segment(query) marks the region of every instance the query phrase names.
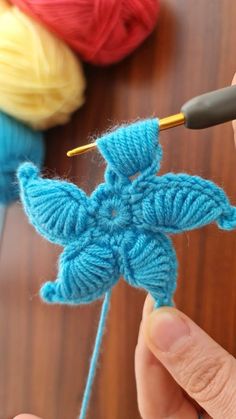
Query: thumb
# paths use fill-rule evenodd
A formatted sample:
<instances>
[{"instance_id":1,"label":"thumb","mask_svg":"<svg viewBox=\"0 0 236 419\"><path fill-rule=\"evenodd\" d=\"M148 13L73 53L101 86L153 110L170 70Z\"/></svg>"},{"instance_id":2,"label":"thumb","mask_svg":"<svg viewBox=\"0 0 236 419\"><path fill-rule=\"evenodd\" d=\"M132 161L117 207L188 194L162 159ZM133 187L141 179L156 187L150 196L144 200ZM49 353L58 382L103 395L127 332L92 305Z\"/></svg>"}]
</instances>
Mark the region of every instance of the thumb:
<instances>
[{"instance_id":1,"label":"thumb","mask_svg":"<svg viewBox=\"0 0 236 419\"><path fill-rule=\"evenodd\" d=\"M169 372L180 386L197 402L215 419L230 418L236 418L236 400L235 396L236 382L236 360L215 342L191 320L182 313L173 308L161 308L152 312L147 318L144 324L144 330L146 342L150 350Z\"/></svg>"}]
</instances>

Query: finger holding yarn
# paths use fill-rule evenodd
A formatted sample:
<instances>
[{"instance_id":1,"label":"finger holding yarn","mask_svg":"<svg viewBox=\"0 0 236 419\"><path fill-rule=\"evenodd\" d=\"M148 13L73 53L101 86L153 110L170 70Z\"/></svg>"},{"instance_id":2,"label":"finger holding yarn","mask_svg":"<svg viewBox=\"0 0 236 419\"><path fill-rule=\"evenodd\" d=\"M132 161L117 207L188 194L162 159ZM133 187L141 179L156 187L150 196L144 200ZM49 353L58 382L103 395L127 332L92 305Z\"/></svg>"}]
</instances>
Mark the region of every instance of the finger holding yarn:
<instances>
[{"instance_id":1,"label":"finger holding yarn","mask_svg":"<svg viewBox=\"0 0 236 419\"><path fill-rule=\"evenodd\" d=\"M80 211L64 211L61 231L67 231L65 249L61 257L58 279L53 283L47 284L41 295L47 302L72 303L88 302L100 297L116 284L118 278L122 275L133 286L142 288L150 292L156 302L156 306L171 305L176 283L176 265L175 252L167 234L181 232L215 222L224 230L236 229L236 208L232 206L223 190L213 183L196 176L184 174L176 175L171 173L163 176L156 176L156 170L159 166L162 154L158 138L159 134L158 119L149 119L119 128L102 136L97 142L97 147L107 162L106 182L98 186L92 194L83 201L83 211L87 214L82 223ZM42 180L31 164L26 164L19 169L18 176L20 184L22 200L30 221L45 238L58 231L58 225L53 221L62 200L64 208L74 207L75 196L81 196L81 190L69 184L66 196L63 182ZM84 227L76 232L74 227L69 234L67 226L75 226L77 222ZM45 190L45 182L49 182Z\"/></svg>"},{"instance_id":2,"label":"finger holding yarn","mask_svg":"<svg viewBox=\"0 0 236 419\"><path fill-rule=\"evenodd\" d=\"M44 147L43 136L40 132L36 132L7 115L3 113L0 113L0 204L7 205L17 199L19 194L19 187L17 182L16 173L19 165L27 160L32 162L39 167L41 166L44 156Z\"/></svg>"},{"instance_id":3,"label":"finger holding yarn","mask_svg":"<svg viewBox=\"0 0 236 419\"><path fill-rule=\"evenodd\" d=\"M99 65L106 65L119 61L129 54L151 33L156 23L159 12L159 0L85 0L12 0L18 7L41 22L61 38L80 54L81 58L89 62Z\"/></svg>"},{"instance_id":4,"label":"finger holding yarn","mask_svg":"<svg viewBox=\"0 0 236 419\"><path fill-rule=\"evenodd\" d=\"M73 112L83 104L85 83L81 65L77 58L65 44L41 25L20 11L17 7L9 5L5 0L0 0L0 53L1 57L0 64L0 109L19 120L36 129L46 129L55 125L66 123Z\"/></svg>"}]
</instances>

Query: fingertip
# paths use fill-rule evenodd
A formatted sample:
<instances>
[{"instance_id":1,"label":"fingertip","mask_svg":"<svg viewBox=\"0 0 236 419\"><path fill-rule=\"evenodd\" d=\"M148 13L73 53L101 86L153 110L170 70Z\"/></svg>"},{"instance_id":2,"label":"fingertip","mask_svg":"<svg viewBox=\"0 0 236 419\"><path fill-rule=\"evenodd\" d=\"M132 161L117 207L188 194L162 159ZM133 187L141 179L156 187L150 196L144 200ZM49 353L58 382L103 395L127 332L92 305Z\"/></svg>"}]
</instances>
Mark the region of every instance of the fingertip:
<instances>
[{"instance_id":1,"label":"fingertip","mask_svg":"<svg viewBox=\"0 0 236 419\"><path fill-rule=\"evenodd\" d=\"M143 332L146 343L150 350L157 356L159 351L164 352L169 351L170 347L178 338L182 338L184 334L189 336L190 330L188 323L188 319L185 315L175 308L167 306L153 310L145 319L143 326Z\"/></svg>"},{"instance_id":2,"label":"fingertip","mask_svg":"<svg viewBox=\"0 0 236 419\"><path fill-rule=\"evenodd\" d=\"M163 306L158 308L154 308L154 299L153 302L152 308L150 311L150 305L149 308L148 306L149 310L147 313L146 311L145 322L145 329L149 330L149 326L156 317L163 314L164 313L173 313L177 312L178 314L178 310L176 308L168 306ZM151 304L151 302L149 299L149 304Z\"/></svg>"},{"instance_id":3,"label":"fingertip","mask_svg":"<svg viewBox=\"0 0 236 419\"><path fill-rule=\"evenodd\" d=\"M155 302L151 295L149 293L146 297L143 308L142 317L144 320L153 310Z\"/></svg>"}]
</instances>

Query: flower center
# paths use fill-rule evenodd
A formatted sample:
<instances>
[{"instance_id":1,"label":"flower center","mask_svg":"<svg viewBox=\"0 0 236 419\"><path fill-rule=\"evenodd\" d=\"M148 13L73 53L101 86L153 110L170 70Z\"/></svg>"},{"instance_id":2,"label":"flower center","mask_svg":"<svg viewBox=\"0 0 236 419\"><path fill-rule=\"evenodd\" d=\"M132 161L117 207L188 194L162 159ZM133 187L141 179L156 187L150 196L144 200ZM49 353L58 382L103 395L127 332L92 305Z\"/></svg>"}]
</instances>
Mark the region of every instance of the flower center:
<instances>
[{"instance_id":1,"label":"flower center","mask_svg":"<svg viewBox=\"0 0 236 419\"><path fill-rule=\"evenodd\" d=\"M113 218L117 215L117 213L116 209L112 209L112 210L111 214Z\"/></svg>"},{"instance_id":2,"label":"flower center","mask_svg":"<svg viewBox=\"0 0 236 419\"><path fill-rule=\"evenodd\" d=\"M111 231L118 230L128 225L130 221L131 217L131 210L128 204L124 203L119 197L113 196L108 198L103 201L101 201L97 216L99 224L103 229L107 231Z\"/></svg>"}]
</instances>

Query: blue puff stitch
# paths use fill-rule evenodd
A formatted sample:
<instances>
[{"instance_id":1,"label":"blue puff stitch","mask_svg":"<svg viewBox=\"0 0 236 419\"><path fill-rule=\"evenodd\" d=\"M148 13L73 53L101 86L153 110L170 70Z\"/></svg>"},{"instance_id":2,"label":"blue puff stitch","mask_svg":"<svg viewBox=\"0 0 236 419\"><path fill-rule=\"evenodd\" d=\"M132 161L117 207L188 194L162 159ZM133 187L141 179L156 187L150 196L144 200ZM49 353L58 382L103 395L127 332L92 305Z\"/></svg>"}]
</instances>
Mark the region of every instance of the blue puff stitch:
<instances>
[{"instance_id":1,"label":"blue puff stitch","mask_svg":"<svg viewBox=\"0 0 236 419\"><path fill-rule=\"evenodd\" d=\"M200 227L215 221L221 229L230 230L236 228L236 208L231 206L224 191L211 182L196 176L170 173L160 177L155 176L161 163L162 151L158 141L159 129L158 119L149 119L120 127L97 140L97 146L107 163L104 183L99 185L90 197L75 185L68 182L41 178L37 169L33 164L25 163L19 168L18 175L23 205L30 221L39 233L52 242L66 247L60 257L58 278L53 282L48 282L41 288L41 295L44 300L51 303L65 303L72 304L87 303L101 297L112 288L122 274L130 285L143 288L152 294L157 306L171 305L176 285L177 266L175 253L168 234L178 233Z\"/></svg>"}]
</instances>

